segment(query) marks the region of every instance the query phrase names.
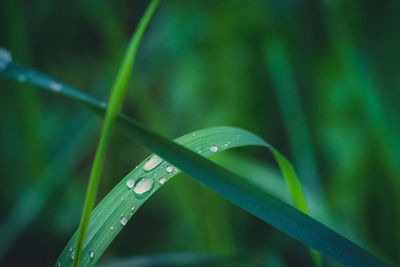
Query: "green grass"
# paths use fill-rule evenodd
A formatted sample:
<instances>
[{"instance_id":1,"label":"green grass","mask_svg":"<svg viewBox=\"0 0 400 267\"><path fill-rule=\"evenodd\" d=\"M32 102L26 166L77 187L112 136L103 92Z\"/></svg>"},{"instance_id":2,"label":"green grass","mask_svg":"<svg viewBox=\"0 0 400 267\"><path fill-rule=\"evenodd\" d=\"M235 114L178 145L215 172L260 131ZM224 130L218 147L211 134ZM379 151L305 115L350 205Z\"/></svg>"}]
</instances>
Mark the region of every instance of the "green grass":
<instances>
[{"instance_id":1,"label":"green grass","mask_svg":"<svg viewBox=\"0 0 400 267\"><path fill-rule=\"evenodd\" d=\"M76 254L74 258L73 266L79 266L82 254L83 245L92 209L93 209L105 159L107 149L116 118L120 112L126 92L126 86L129 79L138 46L145 30L160 0L153 0L150 4L138 26L132 38L115 82L111 91L109 102L99 142L97 148L91 172L84 205L76 243Z\"/></svg>"},{"instance_id":2,"label":"green grass","mask_svg":"<svg viewBox=\"0 0 400 267\"><path fill-rule=\"evenodd\" d=\"M195 179L240 207L301 242L345 264L350 265L384 266L385 264L374 256L355 244L298 210L249 183L243 178L210 161L188 149L162 137L123 115L119 115L115 122L115 126L155 153ZM12 62L7 67L1 74L14 80L20 75L26 75L26 82L71 98L83 104L100 116L104 116L106 107L104 103L98 101L69 86L37 72L32 71ZM262 140L252 134L248 133L253 145L267 146L272 151L280 166L283 174L293 188L299 188L294 175L294 171L290 163L273 148ZM121 182L110 194L121 191L125 194L129 193L125 184ZM63 259L69 257L72 262L68 245L62 254ZM241 138L244 130L240 135L238 140L250 142L247 138ZM55 91L52 85L56 81L60 86ZM294 202L301 206L303 201L299 199ZM87 254L82 256L89 260L90 258L89 250ZM224 137L224 142L234 141ZM129 205L125 212L130 211L131 205ZM100 253L96 254L92 257L98 257ZM110 228L104 235L109 234ZM118 198L115 202L119 202Z\"/></svg>"}]
</instances>

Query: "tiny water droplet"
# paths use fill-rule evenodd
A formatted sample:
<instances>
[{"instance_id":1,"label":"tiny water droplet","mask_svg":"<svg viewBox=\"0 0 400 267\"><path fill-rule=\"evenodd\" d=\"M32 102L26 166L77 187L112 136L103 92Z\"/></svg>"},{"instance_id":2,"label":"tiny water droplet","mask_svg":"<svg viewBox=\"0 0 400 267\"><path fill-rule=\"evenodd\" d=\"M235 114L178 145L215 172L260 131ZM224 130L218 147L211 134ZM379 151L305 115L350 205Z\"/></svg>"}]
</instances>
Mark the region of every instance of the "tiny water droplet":
<instances>
[{"instance_id":1,"label":"tiny water droplet","mask_svg":"<svg viewBox=\"0 0 400 267\"><path fill-rule=\"evenodd\" d=\"M172 173L174 171L174 167L172 166L168 166L166 169L166 170L168 173Z\"/></svg>"},{"instance_id":2,"label":"tiny water droplet","mask_svg":"<svg viewBox=\"0 0 400 267\"><path fill-rule=\"evenodd\" d=\"M126 217L122 217L120 220L120 223L124 226L127 224L128 220Z\"/></svg>"},{"instance_id":3,"label":"tiny water droplet","mask_svg":"<svg viewBox=\"0 0 400 267\"><path fill-rule=\"evenodd\" d=\"M154 169L158 166L163 162L163 159L156 155L153 155L144 163L143 168L144 171L148 172Z\"/></svg>"},{"instance_id":4,"label":"tiny water droplet","mask_svg":"<svg viewBox=\"0 0 400 267\"><path fill-rule=\"evenodd\" d=\"M90 251L89 254L89 256L92 260L94 256L94 251Z\"/></svg>"},{"instance_id":5,"label":"tiny water droplet","mask_svg":"<svg viewBox=\"0 0 400 267\"><path fill-rule=\"evenodd\" d=\"M74 249L71 253L71 259L74 259L75 254L75 250Z\"/></svg>"},{"instance_id":6,"label":"tiny water droplet","mask_svg":"<svg viewBox=\"0 0 400 267\"><path fill-rule=\"evenodd\" d=\"M61 90L62 85L59 83L52 81L49 85L52 90L57 92Z\"/></svg>"},{"instance_id":7,"label":"tiny water droplet","mask_svg":"<svg viewBox=\"0 0 400 267\"><path fill-rule=\"evenodd\" d=\"M139 195L141 195L149 191L153 188L154 182L152 178L146 177L142 177L135 182L134 188L134 192Z\"/></svg>"},{"instance_id":8,"label":"tiny water droplet","mask_svg":"<svg viewBox=\"0 0 400 267\"><path fill-rule=\"evenodd\" d=\"M196 133L193 133L192 135L193 137L196 136Z\"/></svg>"},{"instance_id":9,"label":"tiny water droplet","mask_svg":"<svg viewBox=\"0 0 400 267\"><path fill-rule=\"evenodd\" d=\"M110 229L112 232L114 230L114 226L111 226Z\"/></svg>"},{"instance_id":10,"label":"tiny water droplet","mask_svg":"<svg viewBox=\"0 0 400 267\"><path fill-rule=\"evenodd\" d=\"M218 151L218 147L214 145L215 146L211 146L210 149L210 151L214 153Z\"/></svg>"},{"instance_id":11,"label":"tiny water droplet","mask_svg":"<svg viewBox=\"0 0 400 267\"><path fill-rule=\"evenodd\" d=\"M166 178L162 177L163 178L160 178L159 182L161 185L165 183L166 182Z\"/></svg>"},{"instance_id":12,"label":"tiny water droplet","mask_svg":"<svg viewBox=\"0 0 400 267\"><path fill-rule=\"evenodd\" d=\"M12 61L12 57L10 52L7 50L3 48L0 48L0 71L1 71L6 68L11 61Z\"/></svg>"},{"instance_id":13,"label":"tiny water droplet","mask_svg":"<svg viewBox=\"0 0 400 267\"><path fill-rule=\"evenodd\" d=\"M131 208L130 215L133 215L135 208L133 205Z\"/></svg>"},{"instance_id":14,"label":"tiny water droplet","mask_svg":"<svg viewBox=\"0 0 400 267\"><path fill-rule=\"evenodd\" d=\"M73 249L70 245L69 250L71 253Z\"/></svg>"},{"instance_id":15,"label":"tiny water droplet","mask_svg":"<svg viewBox=\"0 0 400 267\"><path fill-rule=\"evenodd\" d=\"M228 146L227 142L225 145L224 143L224 147L228 147Z\"/></svg>"},{"instance_id":16,"label":"tiny water droplet","mask_svg":"<svg viewBox=\"0 0 400 267\"><path fill-rule=\"evenodd\" d=\"M127 187L130 189L132 189L134 185L134 180L132 179L128 179L126 183Z\"/></svg>"},{"instance_id":17,"label":"tiny water droplet","mask_svg":"<svg viewBox=\"0 0 400 267\"><path fill-rule=\"evenodd\" d=\"M22 83L23 81L24 83L27 79L27 77L25 75L21 74L20 73L17 77L17 80Z\"/></svg>"}]
</instances>

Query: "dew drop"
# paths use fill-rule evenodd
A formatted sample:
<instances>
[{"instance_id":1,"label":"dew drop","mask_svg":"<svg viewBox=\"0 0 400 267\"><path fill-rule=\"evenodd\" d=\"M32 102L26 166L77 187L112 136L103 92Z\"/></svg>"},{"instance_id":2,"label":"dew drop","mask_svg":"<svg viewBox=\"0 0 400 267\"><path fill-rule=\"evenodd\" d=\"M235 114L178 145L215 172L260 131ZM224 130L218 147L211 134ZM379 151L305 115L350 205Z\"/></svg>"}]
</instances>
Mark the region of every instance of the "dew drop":
<instances>
[{"instance_id":1,"label":"dew drop","mask_svg":"<svg viewBox=\"0 0 400 267\"><path fill-rule=\"evenodd\" d=\"M210 149L210 151L214 153L218 151L218 147L216 146L211 146Z\"/></svg>"},{"instance_id":2,"label":"dew drop","mask_svg":"<svg viewBox=\"0 0 400 267\"><path fill-rule=\"evenodd\" d=\"M75 254L75 250L74 249L71 253L71 259L74 259Z\"/></svg>"},{"instance_id":3,"label":"dew drop","mask_svg":"<svg viewBox=\"0 0 400 267\"><path fill-rule=\"evenodd\" d=\"M69 250L71 253L73 249L70 245Z\"/></svg>"},{"instance_id":4,"label":"dew drop","mask_svg":"<svg viewBox=\"0 0 400 267\"><path fill-rule=\"evenodd\" d=\"M23 81L24 83L27 79L27 77L25 75L21 74L20 73L17 77L17 80L22 83Z\"/></svg>"},{"instance_id":5,"label":"dew drop","mask_svg":"<svg viewBox=\"0 0 400 267\"><path fill-rule=\"evenodd\" d=\"M122 217L120 220L120 223L124 226L127 224L128 220L126 217Z\"/></svg>"},{"instance_id":6,"label":"dew drop","mask_svg":"<svg viewBox=\"0 0 400 267\"><path fill-rule=\"evenodd\" d=\"M62 85L59 83L52 81L49 85L51 89L57 92L59 92L61 89Z\"/></svg>"},{"instance_id":7,"label":"dew drop","mask_svg":"<svg viewBox=\"0 0 400 267\"><path fill-rule=\"evenodd\" d=\"M174 167L172 166L168 166L166 169L166 170L168 173L172 173L174 171Z\"/></svg>"},{"instance_id":8,"label":"dew drop","mask_svg":"<svg viewBox=\"0 0 400 267\"><path fill-rule=\"evenodd\" d=\"M149 191L153 188L154 182L152 178L146 177L142 177L135 182L134 188L134 192L139 195L141 195Z\"/></svg>"},{"instance_id":9,"label":"dew drop","mask_svg":"<svg viewBox=\"0 0 400 267\"><path fill-rule=\"evenodd\" d=\"M92 260L94 256L94 251L90 251L89 254L89 256Z\"/></svg>"},{"instance_id":10,"label":"dew drop","mask_svg":"<svg viewBox=\"0 0 400 267\"><path fill-rule=\"evenodd\" d=\"M114 226L111 226L110 229L112 232L114 230Z\"/></svg>"},{"instance_id":11,"label":"dew drop","mask_svg":"<svg viewBox=\"0 0 400 267\"><path fill-rule=\"evenodd\" d=\"M152 155L144 164L143 166L143 170L147 172L152 170L156 168L158 166L163 162L163 159L156 155Z\"/></svg>"},{"instance_id":12,"label":"dew drop","mask_svg":"<svg viewBox=\"0 0 400 267\"><path fill-rule=\"evenodd\" d=\"M163 178L160 178L159 182L162 186L166 181L166 178L162 177Z\"/></svg>"},{"instance_id":13,"label":"dew drop","mask_svg":"<svg viewBox=\"0 0 400 267\"><path fill-rule=\"evenodd\" d=\"M135 208L135 206L132 206L131 209L130 214L133 215Z\"/></svg>"},{"instance_id":14,"label":"dew drop","mask_svg":"<svg viewBox=\"0 0 400 267\"><path fill-rule=\"evenodd\" d=\"M7 50L3 48L0 48L0 71L4 70L12 60L12 58L11 53Z\"/></svg>"},{"instance_id":15,"label":"dew drop","mask_svg":"<svg viewBox=\"0 0 400 267\"><path fill-rule=\"evenodd\" d=\"M126 183L127 187L130 189L132 189L134 185L134 180L132 179L128 179Z\"/></svg>"}]
</instances>

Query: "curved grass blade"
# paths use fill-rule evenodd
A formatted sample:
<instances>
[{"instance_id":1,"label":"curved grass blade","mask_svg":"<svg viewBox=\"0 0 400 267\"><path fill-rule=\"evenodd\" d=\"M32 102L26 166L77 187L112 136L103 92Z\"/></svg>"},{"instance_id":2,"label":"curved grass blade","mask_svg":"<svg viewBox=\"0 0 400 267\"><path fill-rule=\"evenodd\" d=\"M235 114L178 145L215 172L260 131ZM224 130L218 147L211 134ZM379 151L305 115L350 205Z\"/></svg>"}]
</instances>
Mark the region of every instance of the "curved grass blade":
<instances>
[{"instance_id":1,"label":"curved grass blade","mask_svg":"<svg viewBox=\"0 0 400 267\"><path fill-rule=\"evenodd\" d=\"M218 264L226 264L235 261L240 260L240 257L228 254L215 253L211 252L186 252L182 253L166 253L147 255L137 256L129 258L120 259L114 260L107 262L98 264L95 266L102 267L140 267L163 266L182 266L180 265L189 266L194 265L196 266L201 265L208 266Z\"/></svg>"},{"instance_id":2,"label":"curved grass blade","mask_svg":"<svg viewBox=\"0 0 400 267\"><path fill-rule=\"evenodd\" d=\"M141 163L122 180L99 204L92 213L87 232L83 248L82 265L90 265L95 263L103 253L108 246L135 213L148 198L152 195L164 184L181 171L176 168L153 153L148 159ZM264 143L260 138L244 130L231 127L216 127L197 131L183 136L174 141L205 157L210 156L217 152L232 148L250 145L258 145ZM76 241L77 233L75 233L58 259L62 266L69 266L72 260L72 256L75 256L73 246Z\"/></svg>"},{"instance_id":3,"label":"curved grass blade","mask_svg":"<svg viewBox=\"0 0 400 267\"><path fill-rule=\"evenodd\" d=\"M76 248L77 254L74 260L73 265L77 267L80 263L83 244L91 213L94 205L105 159L107 149L115 121L122 107L126 92L126 86L129 79L133 64L134 59L140 42L144 32L152 17L159 2L159 0L152 0L139 23L138 27L131 39L115 82L111 91L109 102L109 106L106 112L99 142L96 151L91 171L81 218L80 225L78 229L78 238L76 242Z\"/></svg>"},{"instance_id":4,"label":"curved grass blade","mask_svg":"<svg viewBox=\"0 0 400 267\"><path fill-rule=\"evenodd\" d=\"M381 260L357 245L307 215L249 183L239 176L185 148L147 129L124 115L120 115L115 124L126 133L135 138L135 140L175 165L196 180L252 214L299 241L349 266L387 266ZM9 62L0 75L15 79L20 75L24 75L26 81L47 90L53 91L71 98L87 106L99 115L103 116L106 105L69 86L62 84L47 76L24 68L13 62ZM280 167L290 167L282 171L286 175L293 173L290 163L285 164L286 159L282 156L277 158ZM60 86L55 90L51 85L57 82ZM275 156L280 156L278 152L268 145L272 150ZM266 145L263 140L259 138L259 145Z\"/></svg>"}]
</instances>

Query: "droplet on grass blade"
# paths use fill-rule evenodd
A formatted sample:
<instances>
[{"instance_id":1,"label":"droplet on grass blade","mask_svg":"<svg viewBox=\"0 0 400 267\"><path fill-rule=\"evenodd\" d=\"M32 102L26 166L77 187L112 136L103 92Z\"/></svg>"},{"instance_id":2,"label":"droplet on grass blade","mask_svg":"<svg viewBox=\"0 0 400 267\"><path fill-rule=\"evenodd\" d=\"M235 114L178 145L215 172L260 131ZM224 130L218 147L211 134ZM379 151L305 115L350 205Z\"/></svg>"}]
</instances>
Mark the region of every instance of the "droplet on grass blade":
<instances>
[{"instance_id":1,"label":"droplet on grass blade","mask_svg":"<svg viewBox=\"0 0 400 267\"><path fill-rule=\"evenodd\" d=\"M127 218L123 216L120 220L121 225L125 226L127 224L128 220Z\"/></svg>"},{"instance_id":2,"label":"droplet on grass blade","mask_svg":"<svg viewBox=\"0 0 400 267\"><path fill-rule=\"evenodd\" d=\"M17 80L22 83L23 81L24 83L27 79L27 77L25 75L21 74L20 73L17 77Z\"/></svg>"},{"instance_id":3,"label":"droplet on grass blade","mask_svg":"<svg viewBox=\"0 0 400 267\"><path fill-rule=\"evenodd\" d=\"M132 189L134 185L134 180L132 179L128 179L126 183L127 187L130 189Z\"/></svg>"},{"instance_id":4,"label":"droplet on grass blade","mask_svg":"<svg viewBox=\"0 0 400 267\"><path fill-rule=\"evenodd\" d=\"M144 163L143 168L144 171L148 172L154 169L158 166L163 162L163 159L156 155L153 155Z\"/></svg>"},{"instance_id":5,"label":"droplet on grass blade","mask_svg":"<svg viewBox=\"0 0 400 267\"><path fill-rule=\"evenodd\" d=\"M58 92L61 90L62 85L59 83L53 81L51 82L50 82L49 86L53 91Z\"/></svg>"},{"instance_id":6,"label":"droplet on grass blade","mask_svg":"<svg viewBox=\"0 0 400 267\"><path fill-rule=\"evenodd\" d=\"M165 183L166 181L167 180L163 177L161 178L160 178L159 182L161 185Z\"/></svg>"},{"instance_id":7,"label":"droplet on grass blade","mask_svg":"<svg viewBox=\"0 0 400 267\"><path fill-rule=\"evenodd\" d=\"M12 60L12 56L10 52L9 51L5 49L0 47L0 71L4 70Z\"/></svg>"},{"instance_id":8,"label":"droplet on grass blade","mask_svg":"<svg viewBox=\"0 0 400 267\"><path fill-rule=\"evenodd\" d=\"M144 194L144 193L148 192L152 189L154 184L154 180L152 178L146 177L142 177L135 182L134 189L135 194L140 195Z\"/></svg>"},{"instance_id":9,"label":"droplet on grass blade","mask_svg":"<svg viewBox=\"0 0 400 267\"><path fill-rule=\"evenodd\" d=\"M218 147L214 145L215 146L211 146L210 149L210 151L214 153L218 151Z\"/></svg>"},{"instance_id":10,"label":"droplet on grass blade","mask_svg":"<svg viewBox=\"0 0 400 267\"><path fill-rule=\"evenodd\" d=\"M89 256L91 260L94 258L94 251L91 250L89 253Z\"/></svg>"},{"instance_id":11,"label":"droplet on grass blade","mask_svg":"<svg viewBox=\"0 0 400 267\"><path fill-rule=\"evenodd\" d=\"M172 166L168 166L166 169L166 170L168 173L172 173L174 171L174 167Z\"/></svg>"}]
</instances>

